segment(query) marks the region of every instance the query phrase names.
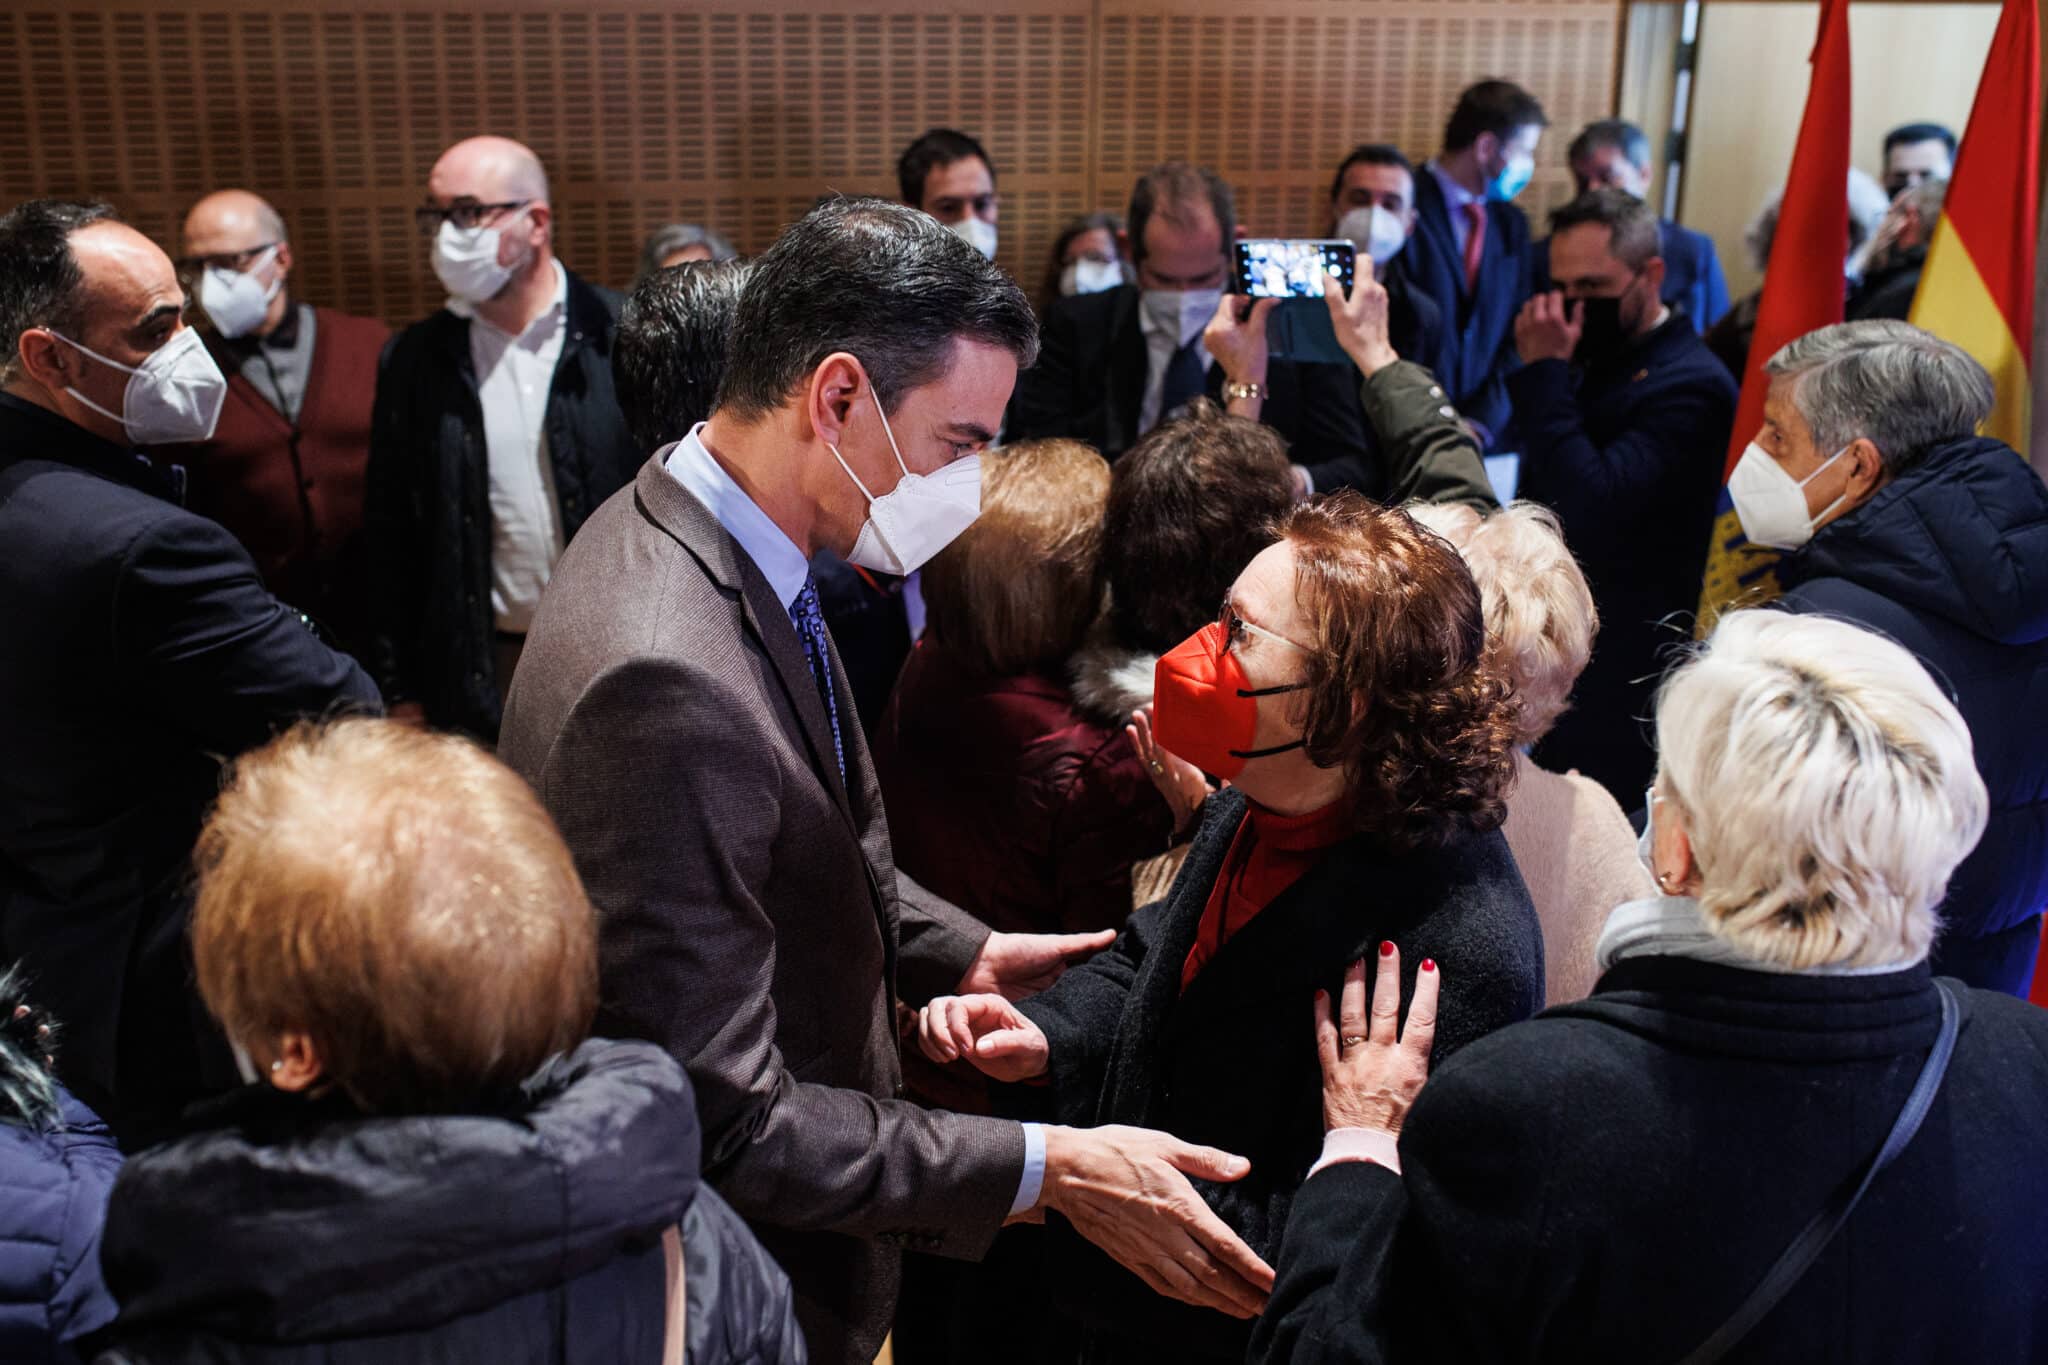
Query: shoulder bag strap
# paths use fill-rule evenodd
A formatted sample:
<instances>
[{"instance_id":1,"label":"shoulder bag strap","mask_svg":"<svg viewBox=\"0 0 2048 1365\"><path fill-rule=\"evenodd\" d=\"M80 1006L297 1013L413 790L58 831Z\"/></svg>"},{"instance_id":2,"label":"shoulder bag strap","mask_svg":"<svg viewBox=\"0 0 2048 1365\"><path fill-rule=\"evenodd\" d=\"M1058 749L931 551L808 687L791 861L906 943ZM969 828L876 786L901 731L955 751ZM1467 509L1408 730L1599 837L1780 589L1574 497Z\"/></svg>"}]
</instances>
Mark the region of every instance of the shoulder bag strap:
<instances>
[{"instance_id":1,"label":"shoulder bag strap","mask_svg":"<svg viewBox=\"0 0 2048 1365\"><path fill-rule=\"evenodd\" d=\"M1959 1027L1959 1006L1955 994L1945 982L1936 981L1941 1007L1940 1031L1913 1088L1884 1143L1854 1187L1840 1190L1797 1236L1737 1310L1682 1361L1680 1365L1710 1365L1731 1351L1793 1288L1841 1228L1875 1178L1896 1158L1917 1132L1940 1085L1953 1052Z\"/></svg>"}]
</instances>

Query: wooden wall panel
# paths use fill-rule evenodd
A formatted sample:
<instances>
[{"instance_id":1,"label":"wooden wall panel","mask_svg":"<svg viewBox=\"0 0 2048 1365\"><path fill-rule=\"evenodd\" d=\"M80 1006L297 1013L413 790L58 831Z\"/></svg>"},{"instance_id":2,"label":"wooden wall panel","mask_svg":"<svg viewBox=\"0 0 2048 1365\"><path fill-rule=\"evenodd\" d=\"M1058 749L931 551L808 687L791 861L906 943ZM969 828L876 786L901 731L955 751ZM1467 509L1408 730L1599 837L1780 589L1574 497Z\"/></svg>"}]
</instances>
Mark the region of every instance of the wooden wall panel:
<instances>
[{"instance_id":1,"label":"wooden wall panel","mask_svg":"<svg viewBox=\"0 0 2048 1365\"><path fill-rule=\"evenodd\" d=\"M483 6L419 0L17 0L0 19L0 125L25 132L0 165L0 202L46 193L102 195L169 246L184 208L207 189L239 184L272 198L292 223L300 291L316 300L402 322L440 302L410 215L434 158L453 139L499 131L532 144L551 170L562 256L592 279L626 284L644 234L665 221L706 221L754 251L827 190L894 194L894 157L925 127L952 123L983 138L1002 172L1002 262L1035 288L1051 238L1072 215L1122 205L1138 172L1168 155L1203 160L1234 181L1247 230L1276 234L1321 233L1329 172L1354 142L1389 139L1419 158L1433 149L1455 91L1483 75L1510 75L1540 95L1562 135L1547 138L1525 206L1536 216L1569 194L1561 150L1572 129L1612 109L1620 6L1612 0L967 0L712 0L502 0Z\"/></svg>"}]
</instances>

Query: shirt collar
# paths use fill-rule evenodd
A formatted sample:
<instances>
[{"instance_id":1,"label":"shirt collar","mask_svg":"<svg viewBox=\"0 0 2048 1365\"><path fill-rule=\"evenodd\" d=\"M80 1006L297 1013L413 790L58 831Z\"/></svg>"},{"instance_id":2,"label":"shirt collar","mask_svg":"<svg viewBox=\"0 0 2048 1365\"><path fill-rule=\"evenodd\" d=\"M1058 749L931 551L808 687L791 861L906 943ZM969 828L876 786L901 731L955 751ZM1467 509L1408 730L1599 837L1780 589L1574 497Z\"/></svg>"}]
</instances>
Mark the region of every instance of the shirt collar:
<instances>
[{"instance_id":1,"label":"shirt collar","mask_svg":"<svg viewBox=\"0 0 2048 1365\"><path fill-rule=\"evenodd\" d=\"M555 290L548 306L526 327L529 332L545 323L551 324L562 317L566 309L567 282L565 269L558 258L552 261L555 272ZM458 317L489 327L503 335L508 335L480 316L472 302L450 295L444 305L448 311Z\"/></svg>"},{"instance_id":2,"label":"shirt collar","mask_svg":"<svg viewBox=\"0 0 2048 1365\"><path fill-rule=\"evenodd\" d=\"M1486 196L1469 191L1436 162L1432 160L1426 164L1426 169L1433 175L1444 195L1448 206L1455 211L1467 204L1478 203L1484 205Z\"/></svg>"},{"instance_id":3,"label":"shirt collar","mask_svg":"<svg viewBox=\"0 0 2048 1365\"><path fill-rule=\"evenodd\" d=\"M701 441L702 422L670 448L662 467L707 509L754 563L780 602L787 606L795 602L811 572L805 555L731 477Z\"/></svg>"}]
</instances>

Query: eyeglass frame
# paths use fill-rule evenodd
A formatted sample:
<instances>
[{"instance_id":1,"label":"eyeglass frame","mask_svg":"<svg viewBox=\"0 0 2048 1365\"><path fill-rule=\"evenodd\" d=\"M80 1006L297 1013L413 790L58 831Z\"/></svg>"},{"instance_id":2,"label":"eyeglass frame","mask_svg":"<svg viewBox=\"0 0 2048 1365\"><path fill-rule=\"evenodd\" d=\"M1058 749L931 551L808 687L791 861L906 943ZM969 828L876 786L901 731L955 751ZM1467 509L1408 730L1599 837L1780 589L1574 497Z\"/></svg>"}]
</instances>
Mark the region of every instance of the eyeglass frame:
<instances>
[{"instance_id":1,"label":"eyeglass frame","mask_svg":"<svg viewBox=\"0 0 2048 1365\"><path fill-rule=\"evenodd\" d=\"M207 269L216 267L242 274L254 266L256 258L264 252L283 246L282 238L237 251L202 255L183 256L173 260L174 267L180 278L196 278Z\"/></svg>"},{"instance_id":2,"label":"eyeglass frame","mask_svg":"<svg viewBox=\"0 0 2048 1365\"><path fill-rule=\"evenodd\" d=\"M458 231L474 231L485 226L487 220L497 214L524 208L538 201L531 198L521 200L487 203L460 200L444 208L436 205L423 205L413 210L416 225L423 236L434 236L443 222L453 222ZM473 221L466 225L455 221L458 214L473 216Z\"/></svg>"}]
</instances>

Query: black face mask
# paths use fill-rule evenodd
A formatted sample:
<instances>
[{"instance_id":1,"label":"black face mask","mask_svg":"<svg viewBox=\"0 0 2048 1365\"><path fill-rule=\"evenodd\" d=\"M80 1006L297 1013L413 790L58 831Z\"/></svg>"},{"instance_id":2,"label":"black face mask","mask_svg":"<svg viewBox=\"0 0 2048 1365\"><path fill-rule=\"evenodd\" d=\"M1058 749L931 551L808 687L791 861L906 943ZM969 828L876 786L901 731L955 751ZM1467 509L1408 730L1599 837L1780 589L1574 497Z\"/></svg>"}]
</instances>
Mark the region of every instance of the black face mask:
<instances>
[{"instance_id":1,"label":"black face mask","mask_svg":"<svg viewBox=\"0 0 2048 1365\"><path fill-rule=\"evenodd\" d=\"M1626 292L1621 296L1610 298L1586 298L1577 301L1581 326L1581 335L1574 349L1573 358L1580 365L1597 366L1618 357L1627 347L1631 339L1623 323L1621 313L1622 305L1627 296Z\"/></svg>"}]
</instances>

